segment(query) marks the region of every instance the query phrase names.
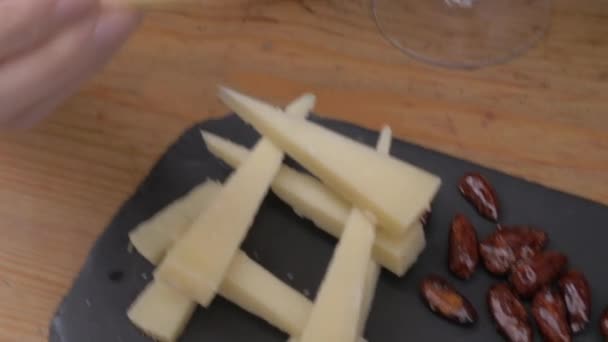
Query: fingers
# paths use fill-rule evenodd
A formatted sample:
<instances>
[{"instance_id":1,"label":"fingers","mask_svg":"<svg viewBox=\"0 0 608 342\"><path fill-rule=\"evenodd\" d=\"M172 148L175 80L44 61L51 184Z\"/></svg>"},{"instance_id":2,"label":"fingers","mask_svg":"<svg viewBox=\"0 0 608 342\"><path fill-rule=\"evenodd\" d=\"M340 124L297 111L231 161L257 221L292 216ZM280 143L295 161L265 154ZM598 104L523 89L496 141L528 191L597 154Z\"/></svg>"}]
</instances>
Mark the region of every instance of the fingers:
<instances>
[{"instance_id":1,"label":"fingers","mask_svg":"<svg viewBox=\"0 0 608 342\"><path fill-rule=\"evenodd\" d=\"M70 22L78 19L95 10L98 5L96 0L0 0L0 62L13 54L17 54L39 44Z\"/></svg>"},{"instance_id":2,"label":"fingers","mask_svg":"<svg viewBox=\"0 0 608 342\"><path fill-rule=\"evenodd\" d=\"M81 83L107 62L111 55L122 45L139 21L138 15L130 11L113 11L108 13L95 14L81 20L38 49L10 62L0 66L0 120L13 125L18 121L14 117L28 113L27 118L38 119L53 109L64 99L75 91Z\"/></svg>"}]
</instances>

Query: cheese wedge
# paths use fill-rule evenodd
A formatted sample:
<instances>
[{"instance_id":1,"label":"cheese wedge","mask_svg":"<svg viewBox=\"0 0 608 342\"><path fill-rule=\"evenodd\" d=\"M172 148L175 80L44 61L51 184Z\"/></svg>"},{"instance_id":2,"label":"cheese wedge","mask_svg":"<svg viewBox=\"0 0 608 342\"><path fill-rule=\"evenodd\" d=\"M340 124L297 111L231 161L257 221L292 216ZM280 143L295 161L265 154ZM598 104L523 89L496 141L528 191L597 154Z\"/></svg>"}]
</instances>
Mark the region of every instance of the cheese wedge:
<instances>
[{"instance_id":1,"label":"cheese wedge","mask_svg":"<svg viewBox=\"0 0 608 342\"><path fill-rule=\"evenodd\" d=\"M225 280L222 284L220 291L221 295L247 311L265 320L280 330L292 334L300 334L309 317L312 307L312 302L299 292L287 285L240 251L235 258Z\"/></svg>"},{"instance_id":2,"label":"cheese wedge","mask_svg":"<svg viewBox=\"0 0 608 342\"><path fill-rule=\"evenodd\" d=\"M187 297L160 281L151 281L140 294L128 310L127 315L131 322L147 335L155 340L162 342L172 342L177 340L182 333L193 313L197 305Z\"/></svg>"},{"instance_id":3,"label":"cheese wedge","mask_svg":"<svg viewBox=\"0 0 608 342\"><path fill-rule=\"evenodd\" d=\"M157 264L163 257L168 247L174 243L193 222L200 212L206 208L211 201L215 199L221 188L221 184L217 182L208 180L197 186L185 195L164 208L147 220L141 223L128 234L131 242L137 251L153 264Z\"/></svg>"},{"instance_id":4,"label":"cheese wedge","mask_svg":"<svg viewBox=\"0 0 608 342\"><path fill-rule=\"evenodd\" d=\"M424 212L439 188L441 181L437 176L397 159L378 153L369 147L308 121L289 118L275 107L227 88L220 88L219 96L226 105L234 111L245 121L251 124L261 133L282 149L344 198L351 200L357 207L376 215L381 227L391 234L395 235L404 234Z\"/></svg>"},{"instance_id":5,"label":"cheese wedge","mask_svg":"<svg viewBox=\"0 0 608 342\"><path fill-rule=\"evenodd\" d=\"M344 342L354 342L358 335L361 323L361 315L366 282L366 273L371 255L371 248L375 235L373 226L360 210L354 208L348 220L344 232L338 244L318 293L307 325L299 339L300 342L316 342L321 341Z\"/></svg>"},{"instance_id":6,"label":"cheese wedge","mask_svg":"<svg viewBox=\"0 0 608 342\"><path fill-rule=\"evenodd\" d=\"M380 267L375 261L370 260L367 267L364 286L364 294L362 302L362 305L359 316L357 334L361 336L363 335L370 312L375 294L377 284L380 273ZM389 154L392 143L392 129L388 126L384 126L380 133L376 148L380 153Z\"/></svg>"},{"instance_id":7,"label":"cheese wedge","mask_svg":"<svg viewBox=\"0 0 608 342\"><path fill-rule=\"evenodd\" d=\"M252 261L243 253L239 251L235 257L220 290L221 294L248 311L263 318L284 331L289 331L295 326L294 321L300 321L299 332L305 322L298 313L304 311L307 319L311 304L303 295L292 289L256 263ZM219 192L221 184L215 182L207 181L165 208L151 218L134 229L130 234L131 240L137 250L153 264L157 264L167 250L193 222ZM160 341L173 341L180 335L186 323L190 318L197 303L184 296L178 291L168 286L162 280L154 279L134 302L128 312L128 316L135 325L152 337ZM304 95L291 103L286 109L287 113L295 117L304 117L314 106L314 96ZM259 285L247 288L240 287L234 282L249 283ZM280 296L280 300L266 300L272 295ZM168 310L158 310L164 306ZM240 279L246 274L245 280Z\"/></svg>"},{"instance_id":8,"label":"cheese wedge","mask_svg":"<svg viewBox=\"0 0 608 342\"><path fill-rule=\"evenodd\" d=\"M235 256L219 291L221 295L245 310L265 320L282 331L292 334L300 334L308 319L312 306L312 302L299 292L290 287L254 261L240 250ZM155 279L146 287L129 308L127 314L132 323L149 336L159 341L170 342L177 340L191 317L197 304L176 290L166 285L163 281Z\"/></svg>"},{"instance_id":9,"label":"cheese wedge","mask_svg":"<svg viewBox=\"0 0 608 342\"><path fill-rule=\"evenodd\" d=\"M268 190L271 183L282 164L283 152L267 139L261 139L249 157L228 179L217 197L195 221L193 225L169 250L165 258L155 272L156 276L204 306L209 305L217 292L234 257L247 233ZM313 95L305 95L310 106L314 105L315 100ZM287 114L305 117L309 110L304 112ZM295 109L307 109L306 105Z\"/></svg>"},{"instance_id":10,"label":"cheese wedge","mask_svg":"<svg viewBox=\"0 0 608 342\"><path fill-rule=\"evenodd\" d=\"M380 273L380 268L378 264L373 261L370 261L367 268L364 287L364 295L362 303L362 307L360 313L358 321L358 335L363 336L366 326L367 321L370 314L373 302Z\"/></svg>"},{"instance_id":11,"label":"cheese wedge","mask_svg":"<svg viewBox=\"0 0 608 342\"><path fill-rule=\"evenodd\" d=\"M342 342L354 342L364 329L371 305L379 273L379 268L374 262L370 260L375 236L375 226L358 208L352 208L342 236L337 246L319 291L309 320L299 340L303 342L325 341ZM377 145L378 153L389 154L392 138L392 133L389 127L383 127Z\"/></svg>"},{"instance_id":12,"label":"cheese wedge","mask_svg":"<svg viewBox=\"0 0 608 342\"><path fill-rule=\"evenodd\" d=\"M341 198L314 177L283 165L279 171L271 186L274 193L293 208L300 215L313 221L317 227L338 238L340 237L349 214L351 204ZM413 265L424 248L426 243L422 224L418 218L410 228L407 233L399 236L391 236L380 230L378 231L374 245L373 254L375 260L396 275L401 276ZM203 132L203 137L210 152L234 168L236 168L247 159L249 153L248 149L229 140L207 132Z\"/></svg>"}]
</instances>

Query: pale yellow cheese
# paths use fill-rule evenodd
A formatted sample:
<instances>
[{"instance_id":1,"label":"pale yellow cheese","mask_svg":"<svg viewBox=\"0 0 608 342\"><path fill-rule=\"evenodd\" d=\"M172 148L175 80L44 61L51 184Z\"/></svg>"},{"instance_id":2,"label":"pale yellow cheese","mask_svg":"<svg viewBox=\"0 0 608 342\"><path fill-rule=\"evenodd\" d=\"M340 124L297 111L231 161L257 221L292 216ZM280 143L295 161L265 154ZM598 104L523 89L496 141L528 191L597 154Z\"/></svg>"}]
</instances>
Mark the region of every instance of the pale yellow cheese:
<instances>
[{"instance_id":1,"label":"pale yellow cheese","mask_svg":"<svg viewBox=\"0 0 608 342\"><path fill-rule=\"evenodd\" d=\"M309 320L299 339L300 342L316 342L321 341L344 342L354 342L358 335L361 323L361 315L366 284L367 267L371 257L371 249L375 235L373 226L360 210L353 209L347 222L345 230L335 250L334 254L316 297Z\"/></svg>"},{"instance_id":2,"label":"pale yellow cheese","mask_svg":"<svg viewBox=\"0 0 608 342\"><path fill-rule=\"evenodd\" d=\"M133 229L129 234L130 241L138 252L153 264L157 264L163 257L168 247L172 245L192 223L197 216L202 212L213 199L215 199L221 188L221 184L214 181L207 181L195 187L185 195L164 208L147 220L143 222Z\"/></svg>"},{"instance_id":3,"label":"pale yellow cheese","mask_svg":"<svg viewBox=\"0 0 608 342\"><path fill-rule=\"evenodd\" d=\"M214 297L236 252L245 237L266 194L267 190L279 167L282 159L282 153L269 141L260 141L246 162L239 167L229 178L217 197L195 221L192 227L169 249L165 258L155 272L156 276L195 300L204 306L208 306Z\"/></svg>"},{"instance_id":4,"label":"pale yellow cheese","mask_svg":"<svg viewBox=\"0 0 608 342\"><path fill-rule=\"evenodd\" d=\"M366 271L364 292L364 296L362 302L362 308L359 314L357 330L360 336L358 339L359 342L366 342L366 340L362 337L371 308L373 301L377 283L380 272L380 267L374 262L370 260ZM288 342L298 342L298 338L292 335L288 340ZM298 330L301 332L302 328Z\"/></svg>"},{"instance_id":5,"label":"pale yellow cheese","mask_svg":"<svg viewBox=\"0 0 608 342\"><path fill-rule=\"evenodd\" d=\"M130 241L139 253L155 265L161 261L168 247L172 245L193 222L207 206L211 200L215 199L221 188L221 184L215 181L208 180L194 188L185 195L164 208L147 220L138 225L129 233ZM286 107L286 113L292 117L305 118L314 106L316 100L313 94L304 94L295 100Z\"/></svg>"},{"instance_id":6,"label":"pale yellow cheese","mask_svg":"<svg viewBox=\"0 0 608 342\"><path fill-rule=\"evenodd\" d=\"M371 309L375 295L377 284L379 278L380 272L380 268L378 264L374 261L370 261L368 265L365 278L364 291L364 295L362 303L362 307L360 313L358 321L358 335L363 335L365 330L366 325Z\"/></svg>"},{"instance_id":7,"label":"pale yellow cheese","mask_svg":"<svg viewBox=\"0 0 608 342\"><path fill-rule=\"evenodd\" d=\"M309 299L280 280L264 268L240 252L235 258L220 289L220 294L247 311L265 320L280 330L290 334L299 334L305 325L311 312L312 304Z\"/></svg>"},{"instance_id":8,"label":"pale yellow cheese","mask_svg":"<svg viewBox=\"0 0 608 342\"><path fill-rule=\"evenodd\" d=\"M352 208L342 236L336 248L314 304L309 320L300 338L300 342L330 341L335 342L354 342L363 331L369 314L379 274L379 268L376 263L371 260L372 248L375 238L375 226L358 208ZM384 127L381 132L377 144L377 151L383 154L389 154L392 138L392 133L390 127Z\"/></svg>"},{"instance_id":9,"label":"pale yellow cheese","mask_svg":"<svg viewBox=\"0 0 608 342\"><path fill-rule=\"evenodd\" d=\"M393 235L404 234L424 212L436 193L441 183L437 176L397 159L378 153L369 147L308 121L294 119L283 115L282 111L273 106L223 87L218 96L245 121L253 125L257 130L318 177L328 186L363 210L372 212L378 219L381 227Z\"/></svg>"},{"instance_id":10,"label":"pale yellow cheese","mask_svg":"<svg viewBox=\"0 0 608 342\"><path fill-rule=\"evenodd\" d=\"M290 287L254 261L241 251L238 251L220 288L219 294L243 309L265 320L280 330L290 334L300 334L308 319L312 306L311 301L299 292ZM160 341L175 341L181 334L194 311L196 303L176 290L166 285L163 281L155 279L141 293L128 310L128 316L134 325L150 336Z\"/></svg>"},{"instance_id":11,"label":"pale yellow cheese","mask_svg":"<svg viewBox=\"0 0 608 342\"><path fill-rule=\"evenodd\" d=\"M170 248L165 258L155 272L156 276L195 300L203 306L208 306L219 289L232 260L249 229L274 177L282 164L283 152L267 139L261 139L248 158L228 179L216 199L195 221L192 227ZM300 110L301 112L287 114L298 116L297 120L307 115L315 100L313 95L305 95L303 102L310 105L294 106L290 110Z\"/></svg>"},{"instance_id":12,"label":"pale yellow cheese","mask_svg":"<svg viewBox=\"0 0 608 342\"><path fill-rule=\"evenodd\" d=\"M196 307L196 303L181 294L181 293L158 281L152 281L140 294L128 310L127 314L132 323L149 336L158 341L165 342L172 342L178 339L188 322Z\"/></svg>"},{"instance_id":13,"label":"pale yellow cheese","mask_svg":"<svg viewBox=\"0 0 608 342\"><path fill-rule=\"evenodd\" d=\"M341 198L314 177L283 165L279 171L271 186L274 193L293 208L298 214L311 220L321 229L336 237L340 237L349 214L351 204ZM398 276L402 276L411 266L425 247L425 238L422 225L417 219L407 233L400 236L392 236L378 230L373 252L374 259L383 266ZM210 133L205 133L204 138L206 145L210 152L234 168L238 167L249 155L248 149L229 140Z\"/></svg>"},{"instance_id":14,"label":"pale yellow cheese","mask_svg":"<svg viewBox=\"0 0 608 342\"><path fill-rule=\"evenodd\" d=\"M259 316L282 329L290 329L294 327L294 322L301 322L297 332L301 330L303 324L302 311L308 316L311 304L304 296L291 288L239 251L233 260L225 280L219 292L241 307ZM194 221L207 205L219 192L221 185L215 182L206 182L162 210L153 217L133 230L131 239L137 249L141 253L153 264L157 264L166 251ZM196 304L176 290L166 285L162 280L154 279L134 302L128 312L129 317L135 325L150 336L161 341L175 341L191 316ZM286 109L288 115L303 118L314 107L315 97L307 94L292 102ZM233 284L244 276L243 284L250 283L259 285L245 288ZM268 301L275 294L279 296L274 300Z\"/></svg>"}]
</instances>

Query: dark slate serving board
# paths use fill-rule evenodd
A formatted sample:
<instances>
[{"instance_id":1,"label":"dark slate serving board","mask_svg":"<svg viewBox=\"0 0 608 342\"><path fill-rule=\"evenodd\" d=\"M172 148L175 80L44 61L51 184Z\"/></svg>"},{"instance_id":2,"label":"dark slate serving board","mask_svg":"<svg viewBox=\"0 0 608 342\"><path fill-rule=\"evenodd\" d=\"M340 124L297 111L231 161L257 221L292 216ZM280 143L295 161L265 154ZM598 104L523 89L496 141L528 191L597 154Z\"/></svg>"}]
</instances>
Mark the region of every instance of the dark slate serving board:
<instances>
[{"instance_id":1,"label":"dark slate serving board","mask_svg":"<svg viewBox=\"0 0 608 342\"><path fill-rule=\"evenodd\" d=\"M593 293L593 322L585 333L577 337L575 341L600 341L598 321L602 306L608 305L608 273L604 264L608 258L608 226L608 208L603 206L407 143L395 140L390 154L435 173L443 179L443 185L433 205L433 215L427 229L428 246L415 267L404 278L398 278L383 270L365 335L373 342L432 341L487 341L500 340L488 316L485 295L490 284L501 281L480 269L469 282L460 281L450 276L446 266L447 236L450 219L459 211L471 218L481 238L487 236L496 226L479 217L473 209L459 194L456 187L459 177L467 171L476 170L487 176L497 189L502 203L502 224L532 224L545 228L551 239L550 248L568 253L572 266L585 272L591 284ZM125 314L129 305L151 277L152 266L134 251L128 249L128 232L136 225L207 178L224 179L232 170L214 158L204 147L198 129L203 128L252 147L259 135L236 116L232 115L219 120L208 121L189 130L169 149L130 199L126 202L93 248L85 265L51 322L50 342L138 342L151 341L131 325ZM273 194L269 193L243 246L250 256L295 288L313 298L333 251L335 240L296 215ZM223 299L218 297L209 309L199 308L181 341L188 342L254 342L285 341L287 336ZM446 275L472 302L480 314L480 320L474 328L462 328L442 320L430 313L420 300L417 286L421 278L431 272ZM370 145L375 145L377 133L345 123L314 117L314 121Z\"/></svg>"}]
</instances>

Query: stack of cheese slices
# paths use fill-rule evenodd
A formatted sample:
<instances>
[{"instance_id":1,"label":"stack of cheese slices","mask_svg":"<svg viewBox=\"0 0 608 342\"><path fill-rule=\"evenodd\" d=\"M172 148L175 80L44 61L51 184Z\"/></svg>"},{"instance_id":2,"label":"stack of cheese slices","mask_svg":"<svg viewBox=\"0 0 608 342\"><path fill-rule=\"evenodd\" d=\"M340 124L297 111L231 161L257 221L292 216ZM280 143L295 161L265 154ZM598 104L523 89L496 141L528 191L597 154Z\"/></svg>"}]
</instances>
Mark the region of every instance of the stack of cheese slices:
<instances>
[{"instance_id":1,"label":"stack of cheese slices","mask_svg":"<svg viewBox=\"0 0 608 342\"><path fill-rule=\"evenodd\" d=\"M389 128L384 128L374 149L306 120L306 116L315 106L315 96L308 94L301 96L283 110L230 89L220 88L219 96L227 106L261 133L262 137L251 150L208 132L202 132L203 139L212 153L235 169L223 185L213 181L203 183L138 226L130 234L131 242L144 257L157 266L153 279L134 302L127 313L133 323L151 337L160 341L174 341L179 338L197 305L209 306L217 293L288 334L294 342L350 342L363 340L362 335L375 290L380 265L399 276L405 274L425 247L425 240L421 219L437 192L441 182L436 176L400 160L390 157L391 133ZM318 227L340 239L314 303L241 252L240 247L269 189L301 215L313 221ZM282 164L285 152L316 177L300 172Z\"/></svg>"}]
</instances>

